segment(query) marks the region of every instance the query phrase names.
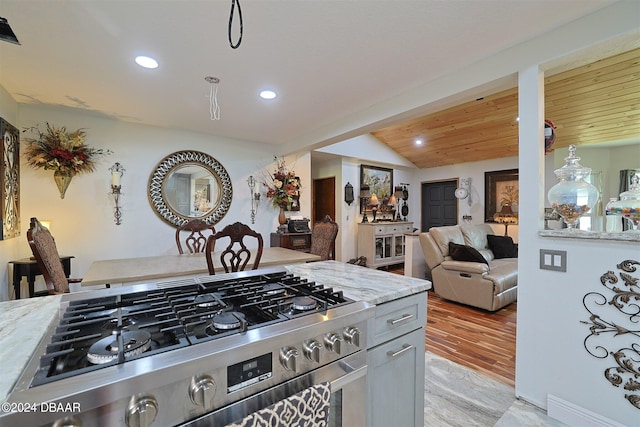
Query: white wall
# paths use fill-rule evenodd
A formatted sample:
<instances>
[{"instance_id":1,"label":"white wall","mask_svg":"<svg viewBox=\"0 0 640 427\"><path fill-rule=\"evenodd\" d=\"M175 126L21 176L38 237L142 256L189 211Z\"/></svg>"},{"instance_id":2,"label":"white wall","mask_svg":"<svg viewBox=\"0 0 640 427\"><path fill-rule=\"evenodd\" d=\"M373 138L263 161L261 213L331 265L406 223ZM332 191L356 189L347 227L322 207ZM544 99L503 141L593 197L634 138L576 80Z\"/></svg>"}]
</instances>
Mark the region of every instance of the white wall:
<instances>
[{"instance_id":1,"label":"white wall","mask_svg":"<svg viewBox=\"0 0 640 427\"><path fill-rule=\"evenodd\" d=\"M485 172L505 170L518 168L518 157L503 158L477 162L457 164L450 166L422 169L414 173L415 188L414 193L419 197L421 184L436 181L457 180L472 178L471 195L472 203L470 207L466 198L458 201L458 223L463 223L462 217L467 214L472 216L471 223L476 224L484 223L485 189ZM518 243L518 225L510 225L507 233ZM499 224L491 224L496 234L504 235L504 226ZM420 217L417 217L415 227L421 230ZM413 204L422 204L419 198ZM522 192L519 197L523 197Z\"/></svg>"},{"instance_id":2,"label":"white wall","mask_svg":"<svg viewBox=\"0 0 640 427\"><path fill-rule=\"evenodd\" d=\"M1 243L0 265L6 266L8 261L32 255L25 239L30 217L52 220L52 231L60 253L76 256L72 263L72 277L82 277L93 260L177 253L174 238L175 228L163 222L152 209L147 196L147 185L150 174L160 160L173 152L185 149L199 150L212 155L227 169L233 184L233 198L230 210L220 223L219 227L237 221L248 224L264 235L268 246L268 234L277 228L277 211L265 197L263 188L255 224L251 224L249 190L246 180L252 174L262 183L264 174L274 172L273 156L278 154L274 147L190 132L131 124L67 110L21 105L17 119L10 120L20 129L37 124L44 126L45 122L70 129L85 128L88 135L87 144L96 148L111 149L114 153L98 163L96 172L75 176L62 200L53 179L53 172L30 168L21 154L21 210L22 228L20 237ZM301 211L294 214L310 216L311 190L310 155L304 154L285 158L287 165L295 170L302 180ZM110 192L110 174L108 170L118 160L126 170L122 179L122 225L115 225L113 215L114 202ZM0 289L0 300L8 299L8 274L4 274ZM5 109L12 106L4 97L0 103ZM45 288L39 277L36 288Z\"/></svg>"}]
</instances>

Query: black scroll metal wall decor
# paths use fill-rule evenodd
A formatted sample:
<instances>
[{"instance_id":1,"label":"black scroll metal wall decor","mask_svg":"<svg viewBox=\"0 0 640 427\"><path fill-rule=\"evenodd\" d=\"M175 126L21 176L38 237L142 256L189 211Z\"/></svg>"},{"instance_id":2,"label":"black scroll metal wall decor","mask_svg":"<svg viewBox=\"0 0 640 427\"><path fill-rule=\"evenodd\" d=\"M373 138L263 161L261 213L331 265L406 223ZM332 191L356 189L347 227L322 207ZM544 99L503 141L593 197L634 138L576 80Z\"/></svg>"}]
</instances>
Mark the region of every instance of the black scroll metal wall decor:
<instances>
[{"instance_id":1,"label":"black scroll metal wall decor","mask_svg":"<svg viewBox=\"0 0 640 427\"><path fill-rule=\"evenodd\" d=\"M629 274L636 272L639 261L625 260L616 266L620 271L617 276L613 271L609 271L600 277L601 284L607 289L606 294L598 292L589 292L583 298L583 305L590 314L588 321L580 322L589 325L590 334L585 337L584 346L588 353L594 357L601 359L611 358L615 365L604 370L604 376L613 386L624 390L624 398L636 408L640 410L640 293L639 278ZM619 283L618 275L623 282Z\"/></svg>"}]
</instances>

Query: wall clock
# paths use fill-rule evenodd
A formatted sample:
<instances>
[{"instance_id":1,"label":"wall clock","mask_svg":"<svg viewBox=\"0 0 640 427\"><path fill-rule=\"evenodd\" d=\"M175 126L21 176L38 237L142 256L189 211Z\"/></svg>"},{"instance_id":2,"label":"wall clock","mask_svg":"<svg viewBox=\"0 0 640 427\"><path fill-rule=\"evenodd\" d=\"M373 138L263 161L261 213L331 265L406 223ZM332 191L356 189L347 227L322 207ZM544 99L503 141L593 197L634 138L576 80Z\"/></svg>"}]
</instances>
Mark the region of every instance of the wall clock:
<instances>
[{"instance_id":1,"label":"wall clock","mask_svg":"<svg viewBox=\"0 0 640 427\"><path fill-rule=\"evenodd\" d=\"M457 199L463 199L467 197L468 195L468 190L464 188L456 188L454 195Z\"/></svg>"}]
</instances>

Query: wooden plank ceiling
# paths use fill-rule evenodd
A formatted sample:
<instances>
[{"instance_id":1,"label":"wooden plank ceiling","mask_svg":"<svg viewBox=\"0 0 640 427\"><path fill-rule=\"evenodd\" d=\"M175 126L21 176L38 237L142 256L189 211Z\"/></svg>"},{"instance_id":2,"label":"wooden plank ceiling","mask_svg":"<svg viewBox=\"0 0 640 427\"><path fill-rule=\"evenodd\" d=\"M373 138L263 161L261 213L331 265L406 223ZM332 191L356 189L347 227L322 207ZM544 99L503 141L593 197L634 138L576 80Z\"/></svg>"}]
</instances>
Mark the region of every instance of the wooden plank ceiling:
<instances>
[{"instance_id":1,"label":"wooden plank ceiling","mask_svg":"<svg viewBox=\"0 0 640 427\"><path fill-rule=\"evenodd\" d=\"M556 140L553 149L566 147L571 144L580 145L620 141L640 138L640 49L636 49L545 78L545 118L550 120L556 125ZM514 156L518 154L518 92L516 87L441 111L375 131L371 134L420 168L425 168ZM424 139L424 143L418 147L414 142L418 138Z\"/></svg>"}]
</instances>

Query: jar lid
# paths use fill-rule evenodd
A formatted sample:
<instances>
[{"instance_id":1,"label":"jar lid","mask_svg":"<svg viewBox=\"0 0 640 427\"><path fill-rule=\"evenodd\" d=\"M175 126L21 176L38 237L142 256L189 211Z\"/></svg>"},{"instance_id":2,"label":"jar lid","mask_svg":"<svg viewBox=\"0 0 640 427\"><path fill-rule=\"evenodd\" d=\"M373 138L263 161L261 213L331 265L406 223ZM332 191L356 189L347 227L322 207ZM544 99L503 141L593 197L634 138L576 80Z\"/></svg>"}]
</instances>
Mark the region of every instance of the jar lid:
<instances>
[{"instance_id":1,"label":"jar lid","mask_svg":"<svg viewBox=\"0 0 640 427\"><path fill-rule=\"evenodd\" d=\"M588 176L591 172L591 168L585 167L579 164L580 157L576 157L576 146L573 144L569 146L569 156L565 158L565 165L554 171L556 177L560 179L573 181L582 179Z\"/></svg>"},{"instance_id":2,"label":"jar lid","mask_svg":"<svg viewBox=\"0 0 640 427\"><path fill-rule=\"evenodd\" d=\"M632 176L630 186L628 190L620 194L620 200L640 200L640 175L636 174Z\"/></svg>"}]
</instances>

